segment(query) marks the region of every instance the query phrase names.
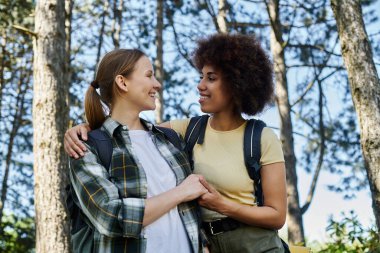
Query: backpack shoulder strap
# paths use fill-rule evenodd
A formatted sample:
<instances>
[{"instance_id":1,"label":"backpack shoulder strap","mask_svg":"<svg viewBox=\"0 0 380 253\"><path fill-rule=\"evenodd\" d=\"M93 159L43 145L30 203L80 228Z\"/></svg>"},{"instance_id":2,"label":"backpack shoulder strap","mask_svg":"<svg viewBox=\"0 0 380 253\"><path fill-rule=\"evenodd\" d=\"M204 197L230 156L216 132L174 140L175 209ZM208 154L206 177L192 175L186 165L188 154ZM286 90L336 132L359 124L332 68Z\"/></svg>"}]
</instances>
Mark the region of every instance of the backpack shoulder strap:
<instances>
[{"instance_id":1,"label":"backpack shoulder strap","mask_svg":"<svg viewBox=\"0 0 380 253\"><path fill-rule=\"evenodd\" d=\"M186 152L192 169L194 169L193 150L195 143L202 144L203 144L206 129L209 116L210 115L201 115L203 116L199 116L191 118L185 134L185 152Z\"/></svg>"},{"instance_id":2,"label":"backpack shoulder strap","mask_svg":"<svg viewBox=\"0 0 380 253\"><path fill-rule=\"evenodd\" d=\"M89 144L95 147L97 151L100 160L102 164L106 169L108 171L110 167L112 158L113 149L111 137L104 131L99 128L89 132L88 134L89 140L88 139Z\"/></svg>"},{"instance_id":3,"label":"backpack shoulder strap","mask_svg":"<svg viewBox=\"0 0 380 253\"><path fill-rule=\"evenodd\" d=\"M201 115L203 116L199 116L191 118L188 126L186 130L185 136L186 148L185 148L187 152L192 152L195 143L202 144L203 144L207 123L209 116L210 115Z\"/></svg>"},{"instance_id":4,"label":"backpack shoulder strap","mask_svg":"<svg viewBox=\"0 0 380 253\"><path fill-rule=\"evenodd\" d=\"M169 142L171 142L177 149L182 150L183 150L183 148L181 144L181 140L178 134L173 129L157 126L154 127L158 129L158 130L162 132Z\"/></svg>"},{"instance_id":5,"label":"backpack shoulder strap","mask_svg":"<svg viewBox=\"0 0 380 253\"><path fill-rule=\"evenodd\" d=\"M255 195L259 206L262 206L264 201L264 197L262 192L261 181L260 169L261 169L260 163L261 153L261 134L263 129L266 125L262 120L249 119L247 123L245 130L244 137L244 158L248 173L251 179L254 180Z\"/></svg>"}]
</instances>

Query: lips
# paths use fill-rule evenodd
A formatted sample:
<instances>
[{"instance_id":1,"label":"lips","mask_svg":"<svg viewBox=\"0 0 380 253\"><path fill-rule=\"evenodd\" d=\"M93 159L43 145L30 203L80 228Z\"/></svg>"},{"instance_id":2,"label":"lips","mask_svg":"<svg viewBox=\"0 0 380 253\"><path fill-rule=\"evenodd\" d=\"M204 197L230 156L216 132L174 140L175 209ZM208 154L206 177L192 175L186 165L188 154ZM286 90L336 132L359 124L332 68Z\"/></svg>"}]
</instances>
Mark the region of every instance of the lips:
<instances>
[{"instance_id":1,"label":"lips","mask_svg":"<svg viewBox=\"0 0 380 253\"><path fill-rule=\"evenodd\" d=\"M204 94L200 94L199 103L201 103L205 101L211 97L209 96Z\"/></svg>"}]
</instances>

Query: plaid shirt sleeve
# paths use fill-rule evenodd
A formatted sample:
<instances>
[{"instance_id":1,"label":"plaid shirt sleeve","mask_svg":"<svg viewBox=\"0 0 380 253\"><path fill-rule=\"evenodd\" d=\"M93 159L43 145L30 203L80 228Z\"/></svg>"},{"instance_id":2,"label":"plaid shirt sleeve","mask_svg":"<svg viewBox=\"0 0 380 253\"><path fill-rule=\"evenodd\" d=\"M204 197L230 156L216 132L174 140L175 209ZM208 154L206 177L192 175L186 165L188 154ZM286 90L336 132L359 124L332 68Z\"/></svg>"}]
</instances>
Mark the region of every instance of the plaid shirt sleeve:
<instances>
[{"instance_id":1,"label":"plaid shirt sleeve","mask_svg":"<svg viewBox=\"0 0 380 253\"><path fill-rule=\"evenodd\" d=\"M118 236L139 238L142 229L142 225L145 206L145 199L141 198L120 198L117 187L109 179L109 175L107 171L101 164L94 150L89 145L85 144L88 150L82 158L76 160L70 159L70 179L81 209L92 224L100 233L109 237L120 237Z\"/></svg>"}]
</instances>

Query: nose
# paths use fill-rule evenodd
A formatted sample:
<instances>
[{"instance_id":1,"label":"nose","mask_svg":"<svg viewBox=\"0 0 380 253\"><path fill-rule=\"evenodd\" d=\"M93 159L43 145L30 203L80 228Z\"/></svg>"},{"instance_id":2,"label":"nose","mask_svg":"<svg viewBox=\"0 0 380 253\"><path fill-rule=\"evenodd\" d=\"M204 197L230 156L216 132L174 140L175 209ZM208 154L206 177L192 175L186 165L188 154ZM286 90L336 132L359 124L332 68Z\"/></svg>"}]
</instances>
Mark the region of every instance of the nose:
<instances>
[{"instance_id":1,"label":"nose","mask_svg":"<svg viewBox=\"0 0 380 253\"><path fill-rule=\"evenodd\" d=\"M153 86L156 90L160 90L162 86L160 82L156 79L155 78L154 86Z\"/></svg>"},{"instance_id":2,"label":"nose","mask_svg":"<svg viewBox=\"0 0 380 253\"><path fill-rule=\"evenodd\" d=\"M204 83L203 78L199 81L199 82L197 86L198 90L200 90L201 91L206 89L206 87Z\"/></svg>"}]
</instances>

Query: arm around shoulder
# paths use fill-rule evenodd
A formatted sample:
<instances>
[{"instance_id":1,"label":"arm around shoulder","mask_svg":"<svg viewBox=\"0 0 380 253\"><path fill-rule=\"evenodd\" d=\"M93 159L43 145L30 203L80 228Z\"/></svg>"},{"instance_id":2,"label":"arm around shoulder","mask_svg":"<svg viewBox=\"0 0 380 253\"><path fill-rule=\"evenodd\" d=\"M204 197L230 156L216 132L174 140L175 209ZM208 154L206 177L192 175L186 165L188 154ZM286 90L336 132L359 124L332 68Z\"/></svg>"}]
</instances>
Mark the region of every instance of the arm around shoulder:
<instances>
[{"instance_id":1,"label":"arm around shoulder","mask_svg":"<svg viewBox=\"0 0 380 253\"><path fill-rule=\"evenodd\" d=\"M83 124L78 125L71 128L66 131L64 138L64 147L65 151L69 156L74 158L77 159L82 156L83 156L85 151L87 150L85 145L82 143L81 139L85 141L87 140L87 133L92 130L91 129L87 123L83 123Z\"/></svg>"}]
</instances>

